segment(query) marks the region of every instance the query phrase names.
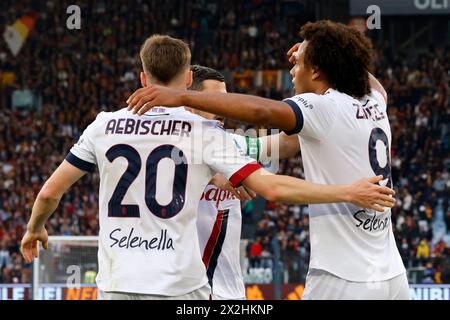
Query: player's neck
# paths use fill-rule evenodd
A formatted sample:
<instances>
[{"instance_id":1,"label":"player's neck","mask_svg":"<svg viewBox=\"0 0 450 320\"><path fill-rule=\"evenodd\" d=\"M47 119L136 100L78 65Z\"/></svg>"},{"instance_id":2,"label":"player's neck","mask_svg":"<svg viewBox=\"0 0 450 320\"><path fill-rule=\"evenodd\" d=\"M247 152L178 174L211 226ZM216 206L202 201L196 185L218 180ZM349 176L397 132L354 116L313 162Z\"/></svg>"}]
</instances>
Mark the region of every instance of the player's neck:
<instances>
[{"instance_id":1,"label":"player's neck","mask_svg":"<svg viewBox=\"0 0 450 320\"><path fill-rule=\"evenodd\" d=\"M326 81L318 83L316 89L315 87L314 93L321 95L325 94L326 91L331 87L328 82L324 82Z\"/></svg>"},{"instance_id":2,"label":"player's neck","mask_svg":"<svg viewBox=\"0 0 450 320\"><path fill-rule=\"evenodd\" d=\"M184 81L177 80L172 82L164 84L156 81L152 82L148 82L151 83L169 88L174 89L183 90L187 90L186 82Z\"/></svg>"},{"instance_id":3,"label":"player's neck","mask_svg":"<svg viewBox=\"0 0 450 320\"><path fill-rule=\"evenodd\" d=\"M183 84L175 85L176 84L172 85L167 86L172 89L185 90L187 90L186 85L184 82Z\"/></svg>"}]
</instances>

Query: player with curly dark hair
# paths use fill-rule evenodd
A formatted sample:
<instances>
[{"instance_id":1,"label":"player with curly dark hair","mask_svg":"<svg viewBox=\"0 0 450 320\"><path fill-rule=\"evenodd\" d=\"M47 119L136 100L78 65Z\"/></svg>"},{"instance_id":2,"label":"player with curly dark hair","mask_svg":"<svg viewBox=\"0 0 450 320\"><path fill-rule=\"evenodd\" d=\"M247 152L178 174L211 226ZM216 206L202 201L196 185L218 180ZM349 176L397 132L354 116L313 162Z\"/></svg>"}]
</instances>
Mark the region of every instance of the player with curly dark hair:
<instances>
[{"instance_id":1,"label":"player with curly dark hair","mask_svg":"<svg viewBox=\"0 0 450 320\"><path fill-rule=\"evenodd\" d=\"M310 68L320 70L322 77L329 83L330 87L354 97L359 98L370 93L369 74L372 68L373 57L372 44L364 35L356 30L339 23L333 23L329 21L320 21L316 23L307 23L301 28L300 35L309 44L305 47L304 64Z\"/></svg>"},{"instance_id":2,"label":"player with curly dark hair","mask_svg":"<svg viewBox=\"0 0 450 320\"><path fill-rule=\"evenodd\" d=\"M265 141L280 137L280 154L296 154L300 145L306 180L323 184L346 184L358 178L375 174L384 176L383 185L392 186L390 161L391 131L387 113L387 95L381 84L370 74L373 57L371 42L360 32L342 24L329 21L320 21L305 24L299 32L304 41L293 46L288 52L289 60L295 64L291 70L296 95L283 101L277 101L248 95L236 94L204 93L169 89L154 85L138 90L128 99L129 109L142 114L154 106L176 106L183 105L245 122L280 128L285 132L275 136L261 138L261 143L268 151L271 144ZM395 242L391 220L391 211L388 207L382 214L346 203L309 205L311 250L310 265L303 299L410 299L406 271Z\"/></svg>"}]
</instances>

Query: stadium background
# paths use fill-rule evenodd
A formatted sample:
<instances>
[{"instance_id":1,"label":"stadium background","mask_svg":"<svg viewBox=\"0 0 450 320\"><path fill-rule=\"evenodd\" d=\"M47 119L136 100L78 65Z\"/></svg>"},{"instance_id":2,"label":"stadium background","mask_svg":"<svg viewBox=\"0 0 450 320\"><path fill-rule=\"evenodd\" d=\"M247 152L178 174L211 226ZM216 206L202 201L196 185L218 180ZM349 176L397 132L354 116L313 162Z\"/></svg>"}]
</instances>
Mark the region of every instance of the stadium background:
<instances>
[{"instance_id":1,"label":"stadium background","mask_svg":"<svg viewBox=\"0 0 450 320\"><path fill-rule=\"evenodd\" d=\"M34 199L43 182L56 167L87 125L101 110L115 110L125 106L125 98L139 86L139 45L151 33L162 33L185 39L190 45L195 63L212 67L224 72L229 92L243 92L279 99L292 95L292 85L285 53L298 39L298 30L303 23L325 18L362 27L373 42L377 52L375 74L389 93L389 116L393 133L392 150L392 173L398 200L392 212L392 223L399 250L408 270L410 283L419 285L413 289L415 298L429 298L432 290L435 298L450 299L450 254L450 177L450 8L446 2L405 0L391 1L312 1L292 0L278 1L258 0L236 1L61 1L1 0L0 5L0 34L22 17L30 31L20 51L15 56L2 36L0 43L0 299L29 298L32 270L19 255L19 242L24 232ZM309 258L308 207L270 203L258 198L243 204L243 221L242 238L246 239L244 267L248 299L269 298L298 299L303 289ZM96 235L98 229L97 208L97 173L83 178L65 196L46 227L50 235ZM93 298L96 290L88 287L79 290L50 288L47 298ZM381 9L381 29L368 30L364 23L365 10L369 4L378 4ZM280 163L280 172L304 179L300 155ZM81 30L70 30L66 28L67 6L75 4L81 8ZM228 127L248 127L230 121Z\"/></svg>"}]
</instances>

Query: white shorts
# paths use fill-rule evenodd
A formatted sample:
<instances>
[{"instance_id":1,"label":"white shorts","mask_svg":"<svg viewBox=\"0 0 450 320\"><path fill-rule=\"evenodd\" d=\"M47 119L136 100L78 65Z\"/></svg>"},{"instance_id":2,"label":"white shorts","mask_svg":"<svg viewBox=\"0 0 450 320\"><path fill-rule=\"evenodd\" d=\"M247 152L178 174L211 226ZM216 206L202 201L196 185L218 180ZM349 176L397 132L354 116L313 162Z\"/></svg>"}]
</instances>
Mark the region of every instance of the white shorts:
<instances>
[{"instance_id":1,"label":"white shorts","mask_svg":"<svg viewBox=\"0 0 450 320\"><path fill-rule=\"evenodd\" d=\"M99 289L98 292L97 300L209 300L211 291L209 284L202 287L187 294L179 296L171 296L155 295L143 294L120 292L106 292Z\"/></svg>"},{"instance_id":2,"label":"white shorts","mask_svg":"<svg viewBox=\"0 0 450 320\"><path fill-rule=\"evenodd\" d=\"M315 269L310 269L307 274L305 288L302 298L302 300L410 300L409 288L406 273L400 275L394 278L385 281L371 282L354 282L345 280L323 270Z\"/></svg>"},{"instance_id":3,"label":"white shorts","mask_svg":"<svg viewBox=\"0 0 450 320\"><path fill-rule=\"evenodd\" d=\"M211 294L211 300L246 300L245 296L244 298L226 298L216 294Z\"/></svg>"}]
</instances>

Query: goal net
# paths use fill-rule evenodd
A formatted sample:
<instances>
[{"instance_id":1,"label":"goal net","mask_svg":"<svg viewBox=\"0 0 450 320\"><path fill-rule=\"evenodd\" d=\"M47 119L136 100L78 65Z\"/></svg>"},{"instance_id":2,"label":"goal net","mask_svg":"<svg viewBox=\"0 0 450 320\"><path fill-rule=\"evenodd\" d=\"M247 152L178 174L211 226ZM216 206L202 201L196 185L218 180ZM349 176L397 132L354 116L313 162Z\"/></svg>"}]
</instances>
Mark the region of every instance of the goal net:
<instances>
[{"instance_id":1,"label":"goal net","mask_svg":"<svg viewBox=\"0 0 450 320\"><path fill-rule=\"evenodd\" d=\"M68 295L72 295L72 298L78 298L71 289L77 290L84 287L95 287L95 280L98 270L98 238L95 236L49 236L48 249L45 250L40 247L39 252L39 258L34 260L33 269L33 280L32 287L33 299L37 300L56 299L66 299Z\"/></svg>"},{"instance_id":2,"label":"goal net","mask_svg":"<svg viewBox=\"0 0 450 320\"><path fill-rule=\"evenodd\" d=\"M34 259L33 269L32 296L33 300L65 300L72 299L76 300L87 299L96 299L97 291L95 280L98 270L98 237L94 236L49 236L48 249L46 250L39 246L39 258ZM248 267L245 261L245 251L247 244L247 240L241 240L241 266L244 275Z\"/></svg>"}]
</instances>

